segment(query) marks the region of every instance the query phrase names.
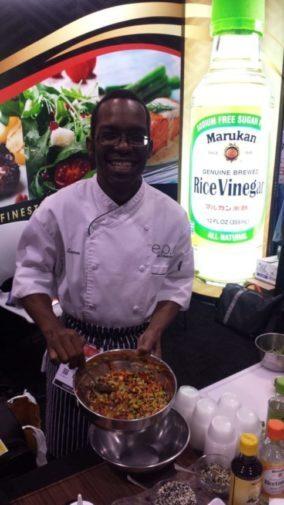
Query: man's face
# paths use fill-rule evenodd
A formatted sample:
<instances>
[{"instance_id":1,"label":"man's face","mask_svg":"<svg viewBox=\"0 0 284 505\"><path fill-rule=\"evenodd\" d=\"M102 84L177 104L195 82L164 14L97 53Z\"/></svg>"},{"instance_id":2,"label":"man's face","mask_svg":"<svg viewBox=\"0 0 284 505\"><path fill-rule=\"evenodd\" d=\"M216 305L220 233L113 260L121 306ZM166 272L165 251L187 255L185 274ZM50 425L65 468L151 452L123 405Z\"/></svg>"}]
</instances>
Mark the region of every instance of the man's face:
<instances>
[{"instance_id":1,"label":"man's face","mask_svg":"<svg viewBox=\"0 0 284 505\"><path fill-rule=\"evenodd\" d=\"M141 104L133 100L129 99L114 98L109 100L102 104L99 110L95 130L95 136L91 143L94 153L96 164L98 179L114 187L133 183L140 178L151 150L151 143L146 139L149 134L147 129L146 114ZM142 144L138 139L142 140Z\"/></svg>"}]
</instances>

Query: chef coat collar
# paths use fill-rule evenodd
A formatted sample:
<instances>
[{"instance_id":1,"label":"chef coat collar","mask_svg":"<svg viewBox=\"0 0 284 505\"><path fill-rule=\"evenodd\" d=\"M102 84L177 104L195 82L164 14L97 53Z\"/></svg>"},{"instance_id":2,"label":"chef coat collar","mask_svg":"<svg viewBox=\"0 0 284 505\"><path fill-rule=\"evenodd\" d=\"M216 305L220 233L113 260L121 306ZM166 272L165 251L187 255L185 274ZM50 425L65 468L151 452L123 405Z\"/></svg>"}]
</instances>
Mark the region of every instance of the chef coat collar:
<instances>
[{"instance_id":1,"label":"chef coat collar","mask_svg":"<svg viewBox=\"0 0 284 505\"><path fill-rule=\"evenodd\" d=\"M94 188L96 203L99 207L101 211L107 212L116 209L121 210L121 213L125 211L128 212L135 208L136 206L140 204L144 196L146 183L142 179L142 183L139 189L132 198L125 203L121 205L119 205L110 198L102 189L98 183L96 176L93 181L94 183Z\"/></svg>"}]
</instances>

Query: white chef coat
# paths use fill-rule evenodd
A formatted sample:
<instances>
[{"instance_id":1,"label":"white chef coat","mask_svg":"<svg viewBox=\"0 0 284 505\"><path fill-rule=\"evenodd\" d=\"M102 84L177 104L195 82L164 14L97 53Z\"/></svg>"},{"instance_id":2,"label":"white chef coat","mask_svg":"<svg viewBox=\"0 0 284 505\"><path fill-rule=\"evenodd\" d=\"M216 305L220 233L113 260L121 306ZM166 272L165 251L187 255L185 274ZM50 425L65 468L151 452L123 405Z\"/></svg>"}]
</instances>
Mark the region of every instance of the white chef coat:
<instances>
[{"instance_id":1,"label":"white chef coat","mask_svg":"<svg viewBox=\"0 0 284 505\"><path fill-rule=\"evenodd\" d=\"M46 198L30 219L21 237L18 248L12 294L17 299L36 293L44 293L52 297L58 297L63 311L78 319L107 327L122 327L138 325L149 319L158 301L171 300L179 304L183 310L188 308L191 295L193 278L193 255L190 239L190 228L186 213L177 203L166 195L143 182L139 190L128 202L119 206L102 191L95 177L73 184Z\"/></svg>"}]
</instances>

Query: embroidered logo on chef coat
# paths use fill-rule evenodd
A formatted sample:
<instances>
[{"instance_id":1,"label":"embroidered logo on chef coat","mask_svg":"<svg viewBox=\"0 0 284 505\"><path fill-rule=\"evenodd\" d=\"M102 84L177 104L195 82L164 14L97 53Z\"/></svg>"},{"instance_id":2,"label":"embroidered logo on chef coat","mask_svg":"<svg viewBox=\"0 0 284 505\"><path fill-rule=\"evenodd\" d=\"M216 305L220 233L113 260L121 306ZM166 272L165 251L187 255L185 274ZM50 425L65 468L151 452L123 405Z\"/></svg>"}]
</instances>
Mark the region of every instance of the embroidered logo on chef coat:
<instances>
[{"instance_id":1,"label":"embroidered logo on chef coat","mask_svg":"<svg viewBox=\"0 0 284 505\"><path fill-rule=\"evenodd\" d=\"M152 248L152 252L158 257L162 257L167 258L173 257L175 253L175 247L171 247L170 245L166 244L162 245L162 246L158 244L153 244Z\"/></svg>"}]
</instances>

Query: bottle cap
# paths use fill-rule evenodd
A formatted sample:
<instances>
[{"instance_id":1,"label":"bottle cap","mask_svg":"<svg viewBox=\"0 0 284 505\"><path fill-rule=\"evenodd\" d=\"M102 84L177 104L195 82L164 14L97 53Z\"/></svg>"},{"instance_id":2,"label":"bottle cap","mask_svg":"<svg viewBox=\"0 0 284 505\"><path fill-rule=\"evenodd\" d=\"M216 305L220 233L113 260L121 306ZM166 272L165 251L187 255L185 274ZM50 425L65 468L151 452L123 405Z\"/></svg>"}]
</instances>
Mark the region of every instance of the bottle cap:
<instances>
[{"instance_id":1,"label":"bottle cap","mask_svg":"<svg viewBox=\"0 0 284 505\"><path fill-rule=\"evenodd\" d=\"M212 35L215 35L226 32L241 32L245 31L252 32L256 32L262 35L264 30L265 8L265 0L212 0L212 8L211 27Z\"/></svg>"},{"instance_id":2,"label":"bottle cap","mask_svg":"<svg viewBox=\"0 0 284 505\"><path fill-rule=\"evenodd\" d=\"M271 419L268 421L267 428L267 433L269 438L273 440L284 440L284 422L278 419Z\"/></svg>"},{"instance_id":3,"label":"bottle cap","mask_svg":"<svg viewBox=\"0 0 284 505\"><path fill-rule=\"evenodd\" d=\"M274 383L275 389L277 393L282 394L284 395L284 376L278 376L280 377L276 377Z\"/></svg>"},{"instance_id":4,"label":"bottle cap","mask_svg":"<svg viewBox=\"0 0 284 505\"><path fill-rule=\"evenodd\" d=\"M240 452L245 455L248 456L253 456L257 454L258 444L258 438L255 434L249 433L243 433L240 438Z\"/></svg>"}]
</instances>

